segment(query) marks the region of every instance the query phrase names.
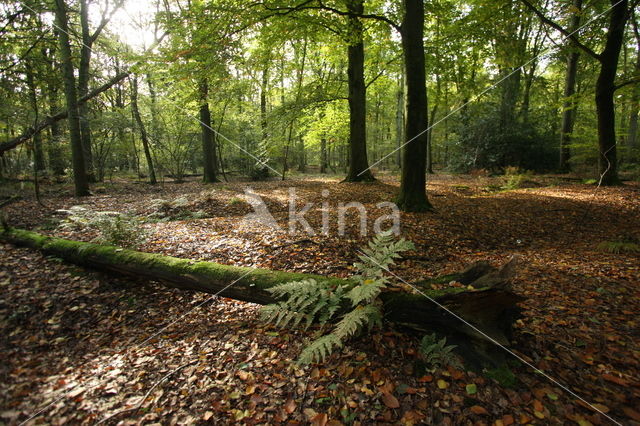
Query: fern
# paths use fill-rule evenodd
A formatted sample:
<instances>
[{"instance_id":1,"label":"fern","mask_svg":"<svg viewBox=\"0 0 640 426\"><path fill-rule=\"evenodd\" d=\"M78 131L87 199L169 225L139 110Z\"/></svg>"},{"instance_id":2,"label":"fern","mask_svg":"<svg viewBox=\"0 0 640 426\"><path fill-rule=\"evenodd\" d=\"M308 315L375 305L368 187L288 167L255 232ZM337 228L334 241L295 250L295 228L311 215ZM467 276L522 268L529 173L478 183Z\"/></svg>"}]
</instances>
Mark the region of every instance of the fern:
<instances>
[{"instance_id":1,"label":"fern","mask_svg":"<svg viewBox=\"0 0 640 426\"><path fill-rule=\"evenodd\" d=\"M277 327L297 326L304 320L307 328L315 321L321 324L328 322L338 310L344 294L344 288L338 288L333 291L327 286L312 279L280 284L268 290L276 299L287 299L279 303L266 306L261 310L264 321L274 323Z\"/></svg>"},{"instance_id":2,"label":"fern","mask_svg":"<svg viewBox=\"0 0 640 426\"><path fill-rule=\"evenodd\" d=\"M392 264L400 257L401 252L414 249L415 247L412 242L402 239L396 241L392 233L390 231L377 234L368 245L368 247L362 250L363 254L357 257L362 261L354 264L354 265L365 279L371 279L382 278Z\"/></svg>"},{"instance_id":3,"label":"fern","mask_svg":"<svg viewBox=\"0 0 640 426\"><path fill-rule=\"evenodd\" d=\"M335 334L327 334L317 339L303 349L298 359L298 364L308 364L314 362L323 362L326 358L326 357L332 353L334 348L342 346L342 342Z\"/></svg>"},{"instance_id":4,"label":"fern","mask_svg":"<svg viewBox=\"0 0 640 426\"><path fill-rule=\"evenodd\" d=\"M342 341L359 333L363 328L368 327L369 329L376 325L380 326L382 316L378 307L373 305L369 305L365 306L359 306L355 309L345 315L342 319L336 326L333 333Z\"/></svg>"},{"instance_id":5,"label":"fern","mask_svg":"<svg viewBox=\"0 0 640 426\"><path fill-rule=\"evenodd\" d=\"M424 336L421 342L419 350L426 364L430 365L434 368L438 368L447 365L458 368L461 368L460 363L452 351L457 347L453 345L446 346L446 338L439 339L438 341L434 332L433 334Z\"/></svg>"},{"instance_id":6,"label":"fern","mask_svg":"<svg viewBox=\"0 0 640 426\"><path fill-rule=\"evenodd\" d=\"M308 345L301 353L297 363L304 364L322 361L336 349L343 347L346 340L359 334L365 329L381 326L382 318L378 297L388 284L386 274L389 268L400 256L400 252L415 248L412 243L402 239L398 240L389 232L376 235L358 258L362 261L354 265L360 274L354 278L355 284L334 288L312 279L286 283L275 286L268 290L279 302L263 307L261 313L264 320L282 328L291 326L296 327L303 323L307 328L314 322L324 325L334 318L338 312L350 305L354 308L343 314L331 333L325 334Z\"/></svg>"},{"instance_id":7,"label":"fern","mask_svg":"<svg viewBox=\"0 0 640 426\"><path fill-rule=\"evenodd\" d=\"M351 300L354 307L363 302L370 303L377 297L386 286L387 279L364 279L361 284L354 287L347 293L347 297Z\"/></svg>"}]
</instances>

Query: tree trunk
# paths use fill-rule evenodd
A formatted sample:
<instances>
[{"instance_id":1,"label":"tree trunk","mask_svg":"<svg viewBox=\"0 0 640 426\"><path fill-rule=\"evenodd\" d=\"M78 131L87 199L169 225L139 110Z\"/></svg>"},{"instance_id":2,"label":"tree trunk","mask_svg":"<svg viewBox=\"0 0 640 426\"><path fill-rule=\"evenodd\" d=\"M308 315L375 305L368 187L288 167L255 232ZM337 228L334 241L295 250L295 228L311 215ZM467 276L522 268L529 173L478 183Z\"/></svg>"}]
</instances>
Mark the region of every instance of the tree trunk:
<instances>
[{"instance_id":1,"label":"tree trunk","mask_svg":"<svg viewBox=\"0 0 640 426\"><path fill-rule=\"evenodd\" d=\"M401 29L401 35L405 66L406 91L405 116L405 134L409 142L403 147L403 160L401 178L400 192L397 202L399 208L404 211L411 212L424 212L432 208L427 198L426 191L426 158L428 118L424 46L423 40L424 26L424 7L423 0L404 0L404 16Z\"/></svg>"},{"instance_id":2,"label":"tree trunk","mask_svg":"<svg viewBox=\"0 0 640 426\"><path fill-rule=\"evenodd\" d=\"M200 83L200 101L201 101L199 113L200 117L202 146L204 166L203 181L206 183L212 183L219 182L217 175L218 165L217 167L216 144L216 136L213 130L208 100L208 84L205 77Z\"/></svg>"},{"instance_id":3,"label":"tree trunk","mask_svg":"<svg viewBox=\"0 0 640 426\"><path fill-rule=\"evenodd\" d=\"M580 53L573 47L570 41L567 46L571 49L567 56L567 66L565 80L564 95L561 127L559 171L563 173L569 172L571 168L569 161L571 157L570 146L575 120L577 109L577 103L575 97L575 91L577 72ZM573 5L573 14L571 20L569 31L573 34L579 27L582 8L582 0L574 0Z\"/></svg>"},{"instance_id":4,"label":"tree trunk","mask_svg":"<svg viewBox=\"0 0 640 426\"><path fill-rule=\"evenodd\" d=\"M363 25L359 18L351 15L348 19L349 24L348 57L348 99L350 115L349 128L350 133L349 146L349 167L345 182L369 181L375 180L369 168L367 156L366 133L366 89L364 75L364 56ZM347 8L350 13L359 14L364 13L364 0L347 0Z\"/></svg>"},{"instance_id":5,"label":"tree trunk","mask_svg":"<svg viewBox=\"0 0 640 426\"><path fill-rule=\"evenodd\" d=\"M55 6L56 23L59 29L58 39L63 70L63 76L68 116L70 138L75 191L76 196L86 196L90 194L84 159L79 117L78 102L72 57L68 33L69 31L68 26L67 9L64 0L55 0Z\"/></svg>"},{"instance_id":6,"label":"tree trunk","mask_svg":"<svg viewBox=\"0 0 640 426\"><path fill-rule=\"evenodd\" d=\"M513 261L498 270L488 267L478 268L476 264L463 273L439 278L438 281L457 280L466 284L482 286L476 290L433 290L421 288L422 295L395 291L383 293L381 297L384 305L385 319L405 328L423 333L427 330L446 335L461 348L466 359L477 365L494 365L501 360L504 350L489 342L487 338L437 305L443 306L466 320L503 345L508 345L511 337L512 327L520 312L516 304L524 299L510 291L508 283L512 277ZM0 239L11 243L36 249L78 265L90 267L103 271L156 280L177 288L201 291L252 303L267 304L276 302L267 290L273 286L287 282L312 279L334 286L349 285L350 281L342 279L312 275L224 265L208 262L195 262L191 260L140 252L109 246L60 239L18 229L5 229L0 235ZM435 280L427 280L415 286L423 286Z\"/></svg>"},{"instance_id":7,"label":"tree trunk","mask_svg":"<svg viewBox=\"0 0 640 426\"><path fill-rule=\"evenodd\" d=\"M602 185L608 186L620 184L617 167L617 160L615 126L615 107L614 103L615 81L619 57L623 41L627 14L628 0L610 0L613 7L610 13L610 18L605 47L599 56L600 62L600 72L596 84L596 104L598 129L599 163L599 172Z\"/></svg>"},{"instance_id":8,"label":"tree trunk","mask_svg":"<svg viewBox=\"0 0 640 426\"><path fill-rule=\"evenodd\" d=\"M80 54L80 59L78 71L78 96L83 97L88 93L90 64L91 58L93 41L91 35L89 27L89 14L87 0L80 0L80 18L82 34L82 42ZM96 181L94 171L91 132L89 116L89 107L87 102L79 104L80 125L84 157L87 177L91 183Z\"/></svg>"},{"instance_id":9,"label":"tree trunk","mask_svg":"<svg viewBox=\"0 0 640 426\"><path fill-rule=\"evenodd\" d=\"M436 96L429 119L428 124L431 123L431 127L428 127L427 136L427 149L426 172L429 174L434 174L433 167L433 151L432 147L433 141L433 131L434 129L433 124L436 118L441 95L441 84L440 77L436 75Z\"/></svg>"},{"instance_id":10,"label":"tree trunk","mask_svg":"<svg viewBox=\"0 0 640 426\"><path fill-rule=\"evenodd\" d=\"M63 133L57 121L51 122L50 135L50 140L47 145L47 149L50 169L54 176L62 176L65 172L65 163L62 157L62 139ZM58 109L58 90L54 82L50 81L47 88L48 92L49 112L53 117Z\"/></svg>"},{"instance_id":11,"label":"tree trunk","mask_svg":"<svg viewBox=\"0 0 640 426\"><path fill-rule=\"evenodd\" d=\"M327 149L327 143L326 138L322 137L321 140L320 161L320 173L327 173L328 162Z\"/></svg>"},{"instance_id":12,"label":"tree trunk","mask_svg":"<svg viewBox=\"0 0 640 426\"><path fill-rule=\"evenodd\" d=\"M638 123L640 108L640 83L635 83L632 89L630 105L629 126L628 133L629 161L632 162L636 161L639 157L638 152ZM636 75L640 75L640 33L637 22L634 15L634 20L632 22L637 44L635 70Z\"/></svg>"},{"instance_id":13,"label":"tree trunk","mask_svg":"<svg viewBox=\"0 0 640 426\"><path fill-rule=\"evenodd\" d=\"M260 122L261 126L262 136L261 142L265 145L268 137L267 128L267 100L268 80L269 67L267 62L264 66L262 71L262 75L260 91Z\"/></svg>"},{"instance_id":14,"label":"tree trunk","mask_svg":"<svg viewBox=\"0 0 640 426\"><path fill-rule=\"evenodd\" d=\"M152 158L147 133L138 108L138 90L137 77L135 76L130 79L131 83L131 106L134 117L139 129L143 146L143 148L148 166L150 184L156 184L157 182Z\"/></svg>"},{"instance_id":15,"label":"tree trunk","mask_svg":"<svg viewBox=\"0 0 640 426\"><path fill-rule=\"evenodd\" d=\"M402 145L405 141L404 132L404 74L402 74L401 77L396 95L396 115L395 119L396 131L396 144L397 146L395 159L397 167L400 169L402 166Z\"/></svg>"},{"instance_id":16,"label":"tree trunk","mask_svg":"<svg viewBox=\"0 0 640 426\"><path fill-rule=\"evenodd\" d=\"M33 63L27 63L26 78L28 88L34 116L34 120L37 124L39 120L39 110L37 89L33 73ZM42 139L39 133L33 137L34 167L36 173L46 172L46 167L44 159L44 154L42 144Z\"/></svg>"}]
</instances>

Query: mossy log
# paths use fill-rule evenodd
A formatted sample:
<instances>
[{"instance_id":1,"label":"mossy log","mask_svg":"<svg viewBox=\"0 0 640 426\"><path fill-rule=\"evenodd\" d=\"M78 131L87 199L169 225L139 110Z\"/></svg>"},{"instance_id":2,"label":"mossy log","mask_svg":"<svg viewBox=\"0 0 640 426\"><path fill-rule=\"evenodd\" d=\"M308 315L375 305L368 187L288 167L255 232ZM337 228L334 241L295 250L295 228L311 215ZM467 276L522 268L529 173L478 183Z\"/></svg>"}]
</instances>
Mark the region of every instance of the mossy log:
<instances>
[{"instance_id":1,"label":"mossy log","mask_svg":"<svg viewBox=\"0 0 640 426\"><path fill-rule=\"evenodd\" d=\"M124 249L117 247L67 240L18 229L6 229L0 233L0 239L21 246L33 248L71 263L104 271L156 280L177 288L201 291L243 301L264 304L274 303L274 299L266 289L281 283L310 278L332 285L343 285L348 282L343 279L306 274L224 265L211 262L196 261ZM400 326L422 332L435 332L448 337L464 351L465 358L473 360L477 365L495 364L500 361L503 350L465 322L469 322L502 345L508 345L511 337L512 326L520 311L516 304L523 299L511 291L506 284L510 277L494 278L501 275L503 270L511 271L514 267L506 266L498 270L482 266L484 275L474 278L474 282L489 274L493 274L492 286L478 289L454 288L446 290L431 290L429 283L452 280L467 281L470 274L461 274L415 283L421 294L411 294L399 291L384 292L382 298L386 319ZM454 317L448 310L465 320Z\"/></svg>"}]
</instances>

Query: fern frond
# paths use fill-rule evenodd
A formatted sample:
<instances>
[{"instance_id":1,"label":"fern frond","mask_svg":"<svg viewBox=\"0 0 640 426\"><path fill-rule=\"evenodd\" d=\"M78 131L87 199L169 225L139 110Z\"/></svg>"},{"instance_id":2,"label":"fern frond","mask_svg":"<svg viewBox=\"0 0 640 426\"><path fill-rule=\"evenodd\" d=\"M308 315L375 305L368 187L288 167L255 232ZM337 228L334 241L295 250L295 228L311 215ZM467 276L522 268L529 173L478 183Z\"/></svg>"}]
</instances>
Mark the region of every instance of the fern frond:
<instances>
[{"instance_id":1,"label":"fern frond","mask_svg":"<svg viewBox=\"0 0 640 426\"><path fill-rule=\"evenodd\" d=\"M358 306L357 308L346 314L338 324L332 334L334 334L341 340L343 340L359 333L365 326L370 328L374 325L380 325L382 316L379 309L373 305L368 305L366 306Z\"/></svg>"},{"instance_id":2,"label":"fern frond","mask_svg":"<svg viewBox=\"0 0 640 426\"><path fill-rule=\"evenodd\" d=\"M317 339L303 349L298 359L298 364L309 364L313 362L322 362L333 352L334 348L343 346L341 341L335 334L328 334Z\"/></svg>"},{"instance_id":3,"label":"fern frond","mask_svg":"<svg viewBox=\"0 0 640 426\"><path fill-rule=\"evenodd\" d=\"M366 279L361 284L356 286L349 291L346 296L348 298L352 301L353 306L358 306L361 302L370 303L375 299L386 286L386 280L382 279L372 280L374 279Z\"/></svg>"}]
</instances>

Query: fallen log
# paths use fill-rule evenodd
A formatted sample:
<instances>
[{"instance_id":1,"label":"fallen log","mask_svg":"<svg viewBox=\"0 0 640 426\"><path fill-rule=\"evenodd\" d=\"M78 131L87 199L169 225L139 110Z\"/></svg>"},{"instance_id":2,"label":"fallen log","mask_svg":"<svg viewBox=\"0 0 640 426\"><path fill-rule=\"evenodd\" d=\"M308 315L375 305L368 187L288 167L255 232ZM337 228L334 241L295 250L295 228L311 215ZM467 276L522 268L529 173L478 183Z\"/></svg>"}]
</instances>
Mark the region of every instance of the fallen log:
<instances>
[{"instance_id":1,"label":"fallen log","mask_svg":"<svg viewBox=\"0 0 640 426\"><path fill-rule=\"evenodd\" d=\"M310 278L335 286L349 284L348 280L315 275L224 265L211 262L196 261L96 244L67 240L12 228L5 228L0 234L0 240L21 246L33 248L75 264L109 272L156 280L177 288L201 291L243 301L261 304L269 304L275 301L267 289L281 283ZM429 281L414 283L420 294L401 291L387 291L380 296L384 305L385 319L405 328L422 332L434 332L446 336L459 347L466 361L475 367L501 364L505 352L485 336L507 346L511 337L513 323L518 317L520 310L516 304L524 299L508 289L507 281L511 278L504 274L502 280L496 278L501 270L513 270L512 266L499 269L483 266L484 275L475 278L475 282L488 274L492 274L493 286L473 290L463 287L440 290L430 290ZM445 281L451 279L469 279L463 273L445 277ZM464 322L472 324L483 332L481 333ZM464 319L455 318L451 312Z\"/></svg>"}]
</instances>

